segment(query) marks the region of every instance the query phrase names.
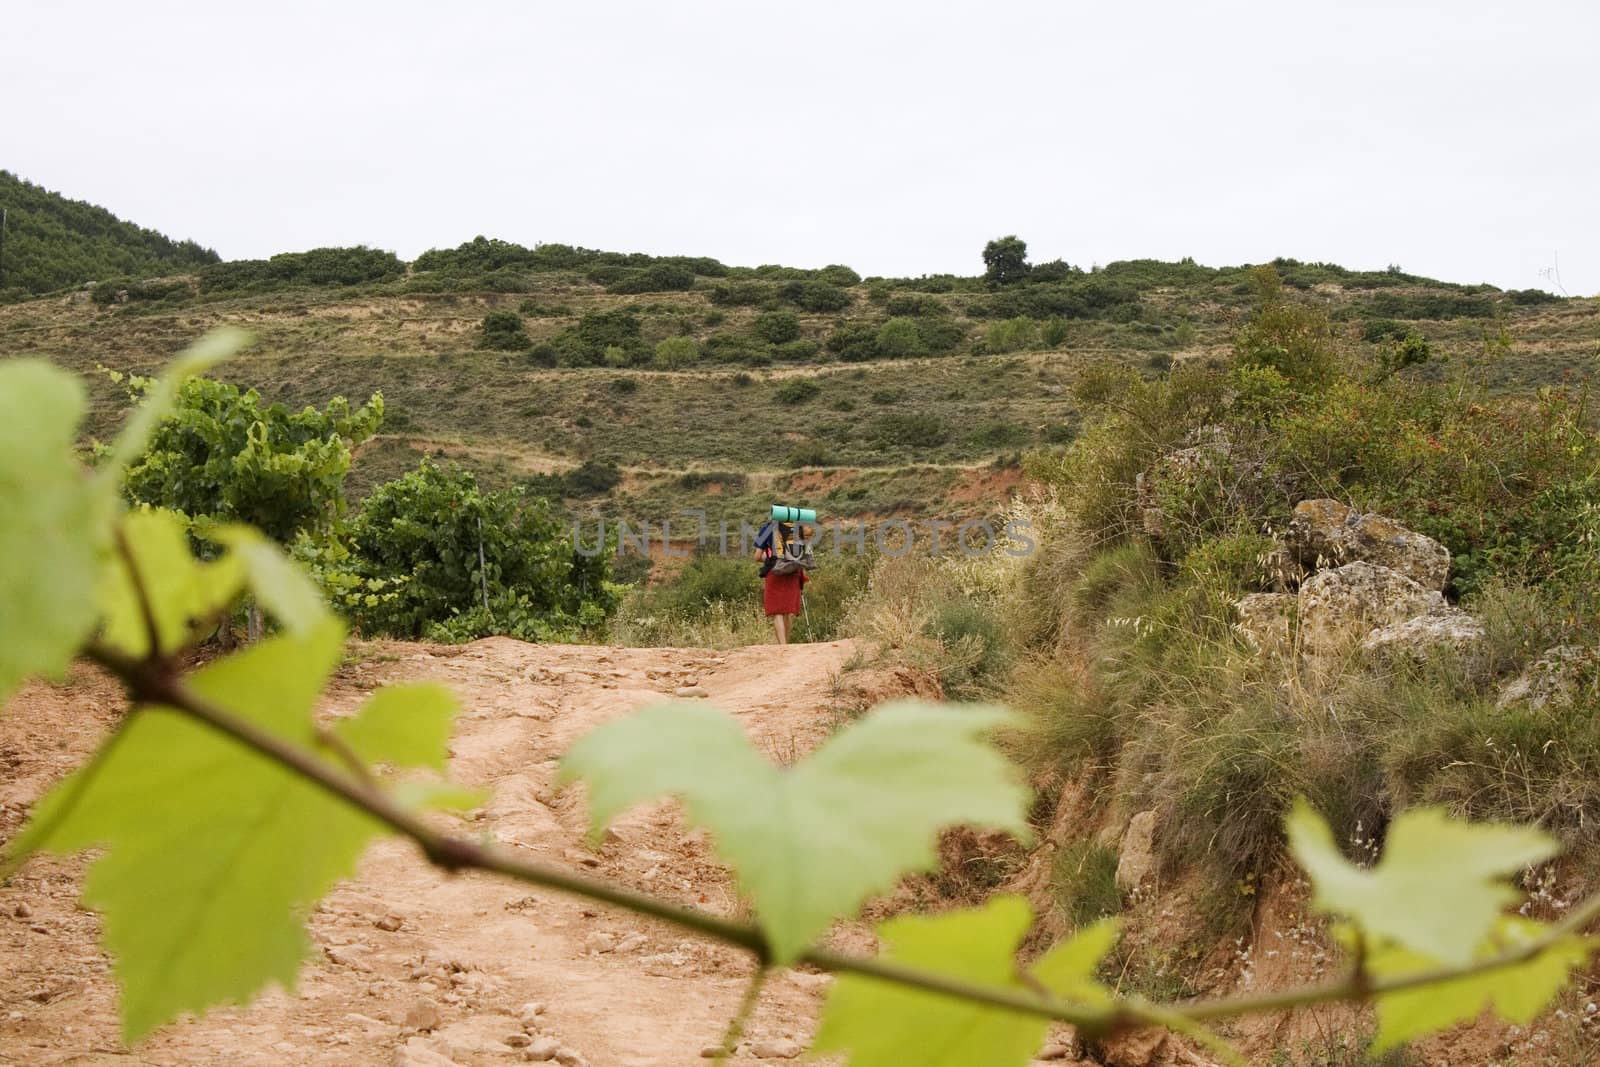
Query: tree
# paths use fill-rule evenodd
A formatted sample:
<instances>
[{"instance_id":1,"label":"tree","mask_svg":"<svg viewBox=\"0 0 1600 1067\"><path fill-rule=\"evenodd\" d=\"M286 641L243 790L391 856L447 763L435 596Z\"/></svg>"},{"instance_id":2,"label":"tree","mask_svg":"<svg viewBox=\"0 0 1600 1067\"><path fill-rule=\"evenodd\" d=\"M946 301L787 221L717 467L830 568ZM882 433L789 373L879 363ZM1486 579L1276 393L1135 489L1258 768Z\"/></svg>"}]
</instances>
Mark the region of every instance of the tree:
<instances>
[{"instance_id":1,"label":"tree","mask_svg":"<svg viewBox=\"0 0 1600 1067\"><path fill-rule=\"evenodd\" d=\"M303 532L326 533L345 512L344 481L350 467L351 447L372 436L381 424L384 410L382 393L375 393L363 407L353 411L345 397L334 397L321 412L309 406L296 413L281 404L263 404L258 393L212 379L190 378L179 388L174 412L155 429L146 452L128 467L123 485L129 501L180 511L189 516L252 524L280 543L288 544ZM130 380L130 392L137 398L149 393L154 381L137 377Z\"/></svg>"},{"instance_id":2,"label":"tree","mask_svg":"<svg viewBox=\"0 0 1600 1067\"><path fill-rule=\"evenodd\" d=\"M1027 244L1014 234L992 240L984 247L985 281L993 288L1024 280L1029 276L1031 268L1027 262Z\"/></svg>"}]
</instances>

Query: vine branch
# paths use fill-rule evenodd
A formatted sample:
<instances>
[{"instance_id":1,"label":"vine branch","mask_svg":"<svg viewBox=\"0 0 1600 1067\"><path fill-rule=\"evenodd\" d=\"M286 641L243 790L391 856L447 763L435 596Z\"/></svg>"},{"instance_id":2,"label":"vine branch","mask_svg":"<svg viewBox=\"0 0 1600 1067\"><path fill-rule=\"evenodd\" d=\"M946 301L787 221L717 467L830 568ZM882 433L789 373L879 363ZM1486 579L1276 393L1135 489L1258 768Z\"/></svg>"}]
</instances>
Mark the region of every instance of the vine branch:
<instances>
[{"instance_id":1,"label":"vine branch","mask_svg":"<svg viewBox=\"0 0 1600 1067\"><path fill-rule=\"evenodd\" d=\"M132 657L99 641L90 645L85 655L121 679L135 707L159 706L187 716L266 757L415 842L430 862L449 871L477 869L633 911L747 950L756 957L757 970L729 1033L735 1037L773 959L769 943L759 928L548 865L511 856L500 849L438 831L381 790L369 774L341 770L314 753L261 728L200 695L185 682L175 656L162 656L155 617L126 541L119 542L152 640L146 658ZM1091 1035L1137 1026L1162 1026L1201 1042L1237 1063L1237 1054L1204 1025L1209 1021L1338 1001L1362 1001L1383 994L1451 980L1523 963L1600 918L1600 892L1586 899L1540 938L1471 965L1374 980L1360 960L1345 980L1253 996L1161 1005L1130 997L1093 1004L1068 1003L1039 992L999 989L886 960L810 948L798 960L835 973L851 973L1012 1012L1066 1022ZM353 752L334 750L348 764Z\"/></svg>"}]
</instances>

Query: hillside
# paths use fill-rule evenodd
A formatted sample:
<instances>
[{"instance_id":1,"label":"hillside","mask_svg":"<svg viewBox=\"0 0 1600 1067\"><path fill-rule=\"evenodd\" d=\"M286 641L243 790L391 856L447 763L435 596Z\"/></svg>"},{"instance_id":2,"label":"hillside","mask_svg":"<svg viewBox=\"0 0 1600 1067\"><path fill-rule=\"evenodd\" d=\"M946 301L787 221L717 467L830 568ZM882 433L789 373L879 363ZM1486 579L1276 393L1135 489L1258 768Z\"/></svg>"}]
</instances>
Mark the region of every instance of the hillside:
<instances>
[{"instance_id":1,"label":"hillside","mask_svg":"<svg viewBox=\"0 0 1600 1067\"><path fill-rule=\"evenodd\" d=\"M0 263L0 304L92 282L145 278L175 274L218 262L216 253L191 241L176 241L157 232L122 220L103 208L44 189L9 172L0 169L0 207L6 210L3 259Z\"/></svg>"},{"instance_id":2,"label":"hillside","mask_svg":"<svg viewBox=\"0 0 1600 1067\"><path fill-rule=\"evenodd\" d=\"M222 374L291 406L383 391L389 408L382 434L359 452L351 482L355 494L414 465L425 454L449 456L496 484L526 481L541 492L564 495L575 511L665 519L684 506L707 507L713 519L746 516L775 497L800 497L837 516L881 515L940 506L960 515L991 506L1005 495L1021 451L1069 442L1079 418L1068 387L1086 364L1113 359L1151 374L1179 362L1223 358L1251 303L1247 269L1134 261L1088 270L1043 263L1019 281L988 285L982 277L859 278L850 269L737 268L700 258L623 255L552 245L530 248L481 239L404 264L386 252L338 248L204 267L181 285L150 284L40 299L0 309L0 355L40 353L88 375L96 400L96 433L116 423L126 398L93 368L151 370L209 326L243 324L260 340ZM1426 339L1439 363L1478 357L1503 327L1509 346L1488 371L1507 392L1589 374L1600 323L1596 302L1438 282L1393 271L1361 273L1281 259L1276 265L1292 298L1327 309L1347 349L1369 349L1410 331Z\"/></svg>"}]
</instances>

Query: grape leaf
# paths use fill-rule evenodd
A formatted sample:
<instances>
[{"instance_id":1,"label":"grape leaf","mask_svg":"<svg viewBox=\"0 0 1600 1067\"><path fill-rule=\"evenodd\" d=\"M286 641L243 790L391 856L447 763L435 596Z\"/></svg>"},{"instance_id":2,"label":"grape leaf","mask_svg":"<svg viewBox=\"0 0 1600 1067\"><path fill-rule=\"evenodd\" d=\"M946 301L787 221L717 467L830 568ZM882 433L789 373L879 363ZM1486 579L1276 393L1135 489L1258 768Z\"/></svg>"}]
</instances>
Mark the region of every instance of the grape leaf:
<instances>
[{"instance_id":1,"label":"grape leaf","mask_svg":"<svg viewBox=\"0 0 1600 1067\"><path fill-rule=\"evenodd\" d=\"M250 334L235 327L222 327L209 332L178 356L169 366L166 373L147 394L114 443L107 459L96 472L100 480L119 487L124 471L145 449L155 428L170 412L184 379L207 370L250 342Z\"/></svg>"},{"instance_id":2,"label":"grape leaf","mask_svg":"<svg viewBox=\"0 0 1600 1067\"><path fill-rule=\"evenodd\" d=\"M73 375L40 360L14 360L0 363L0 561L0 698L1 706L24 679L35 674L60 675L93 629L97 613L95 582L101 554L107 544L114 497L85 476L72 447L85 406L84 388Z\"/></svg>"},{"instance_id":3,"label":"grape leaf","mask_svg":"<svg viewBox=\"0 0 1600 1067\"><path fill-rule=\"evenodd\" d=\"M1468 964L1506 906L1520 896L1507 880L1510 875L1553 856L1560 847L1553 837L1533 828L1491 824L1471 824L1450 818L1440 809L1422 808L1402 812L1390 825L1382 858L1370 871L1352 864L1341 854L1326 822L1301 799L1286 820L1291 851L1313 879L1313 907L1350 917L1372 940L1391 939L1402 947L1451 966Z\"/></svg>"},{"instance_id":4,"label":"grape leaf","mask_svg":"<svg viewBox=\"0 0 1600 1067\"><path fill-rule=\"evenodd\" d=\"M210 532L207 537L229 547L242 565L252 591L266 611L288 630L303 632L320 625L331 616L320 591L307 575L295 565L277 544L252 527L230 523Z\"/></svg>"},{"instance_id":5,"label":"grape leaf","mask_svg":"<svg viewBox=\"0 0 1600 1067\"><path fill-rule=\"evenodd\" d=\"M1518 1024L1530 1023L1566 985L1571 971L1585 965L1592 950L1586 939L1572 936L1562 938L1523 963L1380 995L1375 998L1378 1026L1371 1051L1379 1052L1477 1017L1488 1007L1507 1021ZM1549 932L1546 924L1511 916L1499 917L1491 936L1480 948L1478 958L1487 958L1531 943ZM1400 947L1390 945L1367 953L1367 972L1384 979L1439 969L1438 961Z\"/></svg>"},{"instance_id":6,"label":"grape leaf","mask_svg":"<svg viewBox=\"0 0 1600 1067\"><path fill-rule=\"evenodd\" d=\"M137 659L150 652L146 606L154 620L162 654L172 653L193 643L237 597L244 584L244 572L239 559L232 552L213 562L198 562L191 554L183 521L175 513L149 509L126 514L121 524L123 550L113 555L102 585L103 642Z\"/></svg>"},{"instance_id":7,"label":"grape leaf","mask_svg":"<svg viewBox=\"0 0 1600 1067\"><path fill-rule=\"evenodd\" d=\"M571 748L562 761L562 781L586 780L595 834L630 805L670 793L682 797L689 821L712 831L720 855L734 867L740 886L753 900L777 962L791 961L836 918L852 912L873 892L889 889L905 874L935 867L937 834L946 827L962 824L1007 830L1024 838L1028 795L1005 758L979 736L1013 720L1009 712L989 706L936 706L907 701L886 705L836 735L796 766L780 769L756 751L735 719L699 703L671 702L601 726Z\"/></svg>"},{"instance_id":8,"label":"grape leaf","mask_svg":"<svg viewBox=\"0 0 1600 1067\"><path fill-rule=\"evenodd\" d=\"M990 1007L857 974L841 974L830 991L812 1051L819 1054L847 1053L850 1067L898 1067L909 1063L937 1067L1022 1067L1041 1046L1051 1025L1047 1018ZM982 907L931 916L905 916L878 926L887 960L1010 992L1029 992L1038 987L1027 984L1014 955L1032 919L1030 906L1019 896L996 897ZM1116 920L1102 920L1054 948L1030 968L1032 980L1060 998L1079 1002L1104 1002L1110 994L1093 979L1096 970L1118 935Z\"/></svg>"},{"instance_id":9,"label":"grape leaf","mask_svg":"<svg viewBox=\"0 0 1600 1067\"><path fill-rule=\"evenodd\" d=\"M137 711L91 765L57 786L39 805L16 845L18 852L105 847L89 874L84 896L104 917L104 940L122 990L123 1033L130 1043L179 1014L221 1003L244 1003L271 981L291 988L308 947L303 921L314 902L351 869L367 842L386 831L381 824L265 757L174 710L155 707ZM241 718L317 753L311 709L340 654L342 629L327 623L304 634L284 634L206 666L189 678L193 691ZM440 766L454 705L431 686L381 692L361 714L334 727L350 748L367 760Z\"/></svg>"}]
</instances>

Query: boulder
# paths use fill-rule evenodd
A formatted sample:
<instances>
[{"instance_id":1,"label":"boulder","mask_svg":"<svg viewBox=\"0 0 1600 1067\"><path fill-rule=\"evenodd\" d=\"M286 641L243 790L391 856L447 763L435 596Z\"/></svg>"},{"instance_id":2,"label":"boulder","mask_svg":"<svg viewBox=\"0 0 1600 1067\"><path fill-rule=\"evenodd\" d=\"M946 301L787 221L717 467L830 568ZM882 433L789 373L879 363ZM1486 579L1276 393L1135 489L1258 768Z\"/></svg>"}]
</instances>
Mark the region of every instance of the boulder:
<instances>
[{"instance_id":1,"label":"boulder","mask_svg":"<svg viewBox=\"0 0 1600 1067\"><path fill-rule=\"evenodd\" d=\"M1430 590L1443 590L1449 579L1450 553L1441 543L1425 535L1417 533L1382 515L1360 513L1333 499L1306 500L1296 505L1287 538L1302 564L1309 567L1336 566L1359 561L1393 569Z\"/></svg>"},{"instance_id":2,"label":"boulder","mask_svg":"<svg viewBox=\"0 0 1600 1067\"><path fill-rule=\"evenodd\" d=\"M1399 655L1421 663L1435 650L1449 650L1462 657L1471 657L1480 651L1486 636L1481 622L1474 616L1453 608L1436 614L1422 615L1373 629L1361 642L1362 650L1370 654L1384 654Z\"/></svg>"},{"instance_id":3,"label":"boulder","mask_svg":"<svg viewBox=\"0 0 1600 1067\"><path fill-rule=\"evenodd\" d=\"M1154 836L1157 814L1153 809L1136 814L1130 821L1121 843L1121 852L1115 875L1116 884L1125 894L1135 893L1155 869Z\"/></svg>"},{"instance_id":4,"label":"boulder","mask_svg":"<svg viewBox=\"0 0 1600 1067\"><path fill-rule=\"evenodd\" d=\"M1297 610L1301 648L1309 656L1334 655L1347 649L1375 629L1423 616L1442 613L1448 609L1441 592L1426 588L1394 569L1365 562L1354 562L1329 570L1319 571L1303 582L1298 594Z\"/></svg>"},{"instance_id":5,"label":"boulder","mask_svg":"<svg viewBox=\"0 0 1600 1067\"><path fill-rule=\"evenodd\" d=\"M1586 648L1578 646L1558 646L1547 650L1518 676L1502 686L1496 702L1498 708L1503 708L1522 703L1532 710L1541 710L1552 705L1559 706L1569 704L1577 697L1581 675L1586 667L1592 668L1600 662L1600 649Z\"/></svg>"},{"instance_id":6,"label":"boulder","mask_svg":"<svg viewBox=\"0 0 1600 1067\"><path fill-rule=\"evenodd\" d=\"M1297 596L1286 593L1254 593L1247 595L1234 604L1238 619L1235 628L1252 648L1261 653L1279 655L1286 654L1292 649L1293 625L1297 608Z\"/></svg>"}]
</instances>

